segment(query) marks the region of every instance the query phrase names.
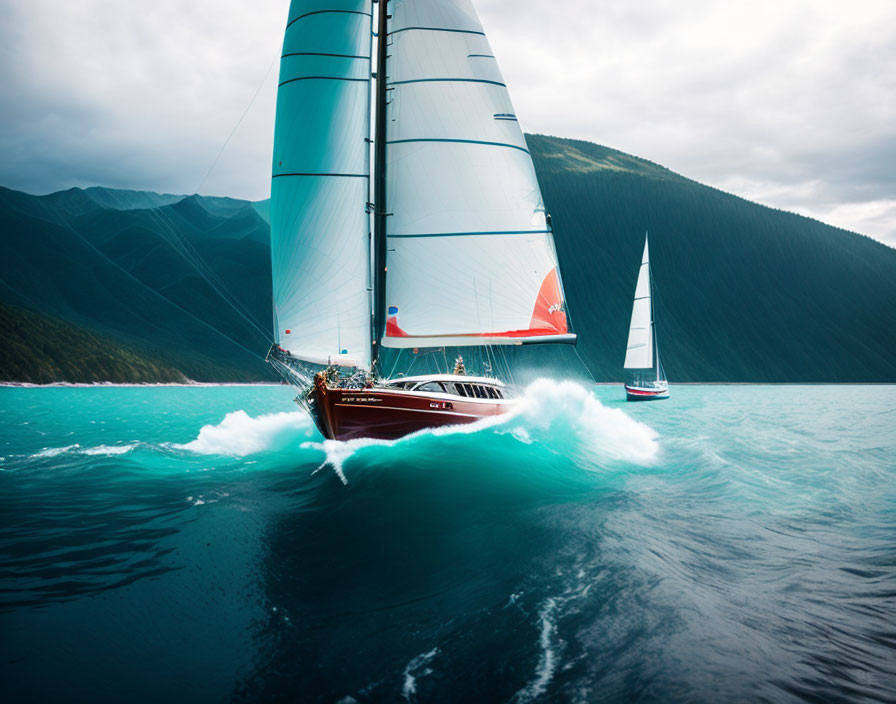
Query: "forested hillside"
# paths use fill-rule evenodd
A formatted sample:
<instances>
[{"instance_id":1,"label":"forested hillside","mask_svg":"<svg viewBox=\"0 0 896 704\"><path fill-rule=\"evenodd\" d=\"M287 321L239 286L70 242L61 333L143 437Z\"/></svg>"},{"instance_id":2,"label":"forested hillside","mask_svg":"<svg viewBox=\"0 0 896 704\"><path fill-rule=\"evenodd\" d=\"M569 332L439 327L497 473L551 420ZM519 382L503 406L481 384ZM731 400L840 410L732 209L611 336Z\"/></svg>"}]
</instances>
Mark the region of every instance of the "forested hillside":
<instances>
[{"instance_id":1,"label":"forested hillside","mask_svg":"<svg viewBox=\"0 0 896 704\"><path fill-rule=\"evenodd\" d=\"M620 379L635 282L646 230L650 236L651 264L657 289L656 312L662 358L671 381L896 381L896 251L874 240L803 217L767 208L694 182L654 164L592 143L541 136L527 137L554 228L573 325L580 335L579 350L599 379Z\"/></svg>"},{"instance_id":2,"label":"forested hillside","mask_svg":"<svg viewBox=\"0 0 896 704\"><path fill-rule=\"evenodd\" d=\"M691 181L653 163L590 143L543 136L527 137L554 227L572 323L579 336L578 353L598 380L620 380L633 293L645 230L650 232L660 346L668 377L674 381L896 381L896 251L868 238L801 217L767 208ZM135 373L143 380L157 371L161 382L176 374L203 381L270 380L276 378L262 360L270 341L269 203L96 188L36 196L0 188L0 302L52 316L51 320L5 309L4 320L15 318L19 343L7 343L3 379L11 379L16 357L29 350L27 327L54 341L86 330L101 350L120 349L147 362ZM67 346L52 342L45 354L60 356L53 375L74 373L62 361ZM127 356L117 355L110 362L118 380ZM544 361L558 352L534 353Z\"/></svg>"},{"instance_id":3,"label":"forested hillside","mask_svg":"<svg viewBox=\"0 0 896 704\"><path fill-rule=\"evenodd\" d=\"M147 358L108 339L63 321L38 313L0 304L0 334L4 343L0 347L0 380L44 384L56 382L89 383L102 382L137 383L186 382L186 378L179 372L156 360Z\"/></svg>"},{"instance_id":4,"label":"forested hillside","mask_svg":"<svg viewBox=\"0 0 896 704\"><path fill-rule=\"evenodd\" d=\"M0 188L0 300L53 316L116 340L198 381L244 381L275 378L263 360L270 337L262 322L270 319L269 227L248 202L222 198L178 197L102 189L103 199L97 198L95 189L75 190L39 197ZM232 297L237 310L223 300Z\"/></svg>"}]
</instances>

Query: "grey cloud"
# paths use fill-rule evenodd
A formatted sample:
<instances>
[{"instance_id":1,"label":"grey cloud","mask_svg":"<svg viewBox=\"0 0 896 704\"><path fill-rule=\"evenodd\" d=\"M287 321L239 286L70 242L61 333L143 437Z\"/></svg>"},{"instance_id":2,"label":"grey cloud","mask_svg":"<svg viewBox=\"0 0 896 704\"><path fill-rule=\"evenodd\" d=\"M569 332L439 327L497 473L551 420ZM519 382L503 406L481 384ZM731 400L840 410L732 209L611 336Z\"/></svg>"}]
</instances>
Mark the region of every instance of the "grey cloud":
<instances>
[{"instance_id":1,"label":"grey cloud","mask_svg":"<svg viewBox=\"0 0 896 704\"><path fill-rule=\"evenodd\" d=\"M775 206L842 220L835 223L896 243L896 66L896 47L891 30L896 24L896 6L889 0L853 0L847 8L832 0L755 0L747 2L641 0L554 0L549 6L535 0L474 0L508 83L525 130L588 139L650 159L690 177ZM253 4L228 0L159 0L149 7L107 0L18 0L0 7L0 100L0 184L36 191L96 183L179 192L195 191L278 51L289 0L259 0ZM276 66L202 191L257 198L268 195Z\"/></svg>"}]
</instances>

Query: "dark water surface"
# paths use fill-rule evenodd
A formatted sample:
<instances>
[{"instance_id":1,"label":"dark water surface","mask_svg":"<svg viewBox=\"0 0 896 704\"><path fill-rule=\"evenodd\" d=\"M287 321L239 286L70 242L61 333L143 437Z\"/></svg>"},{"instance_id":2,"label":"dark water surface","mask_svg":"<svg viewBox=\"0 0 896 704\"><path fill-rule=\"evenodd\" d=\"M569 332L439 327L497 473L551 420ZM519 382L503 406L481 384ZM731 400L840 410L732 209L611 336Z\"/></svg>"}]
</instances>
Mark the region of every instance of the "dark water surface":
<instances>
[{"instance_id":1,"label":"dark water surface","mask_svg":"<svg viewBox=\"0 0 896 704\"><path fill-rule=\"evenodd\" d=\"M323 443L282 387L0 389L0 652L4 701L406 701L572 702L621 701L896 701L896 387L674 386L669 402L624 405L619 386L588 389L568 384L531 386L520 415L499 425L420 435L395 443Z\"/></svg>"}]
</instances>

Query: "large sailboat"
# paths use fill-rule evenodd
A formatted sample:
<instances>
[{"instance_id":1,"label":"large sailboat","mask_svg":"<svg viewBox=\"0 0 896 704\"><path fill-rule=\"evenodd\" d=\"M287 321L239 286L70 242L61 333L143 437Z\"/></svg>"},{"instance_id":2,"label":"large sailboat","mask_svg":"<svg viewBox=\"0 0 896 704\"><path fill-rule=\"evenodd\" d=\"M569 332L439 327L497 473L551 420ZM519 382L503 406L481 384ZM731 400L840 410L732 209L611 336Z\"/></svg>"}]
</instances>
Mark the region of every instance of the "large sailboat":
<instances>
[{"instance_id":1,"label":"large sailboat","mask_svg":"<svg viewBox=\"0 0 896 704\"><path fill-rule=\"evenodd\" d=\"M637 401L663 399L669 398L668 384L660 361L655 324L649 257L648 235L645 235L645 243L635 291L625 360L624 365L629 377L625 384L627 401Z\"/></svg>"},{"instance_id":2,"label":"large sailboat","mask_svg":"<svg viewBox=\"0 0 896 704\"><path fill-rule=\"evenodd\" d=\"M575 342L568 321L550 220L545 210L529 151L494 56L470 0L292 0L285 34L277 100L271 203L273 299L275 340L267 359L299 392L297 402L308 410L326 438L396 438L423 428L470 422L506 412L511 404L509 388L488 373L468 376L460 356L449 373L384 379L381 348L420 349Z\"/></svg>"}]
</instances>

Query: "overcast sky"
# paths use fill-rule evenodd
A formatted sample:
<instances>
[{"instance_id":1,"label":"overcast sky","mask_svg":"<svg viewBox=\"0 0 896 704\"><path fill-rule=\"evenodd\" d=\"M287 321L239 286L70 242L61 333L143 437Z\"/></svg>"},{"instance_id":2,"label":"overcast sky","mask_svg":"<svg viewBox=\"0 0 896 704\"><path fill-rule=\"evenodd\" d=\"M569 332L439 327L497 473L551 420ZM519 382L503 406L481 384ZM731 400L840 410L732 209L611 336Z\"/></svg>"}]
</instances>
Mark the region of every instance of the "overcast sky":
<instances>
[{"instance_id":1,"label":"overcast sky","mask_svg":"<svg viewBox=\"0 0 896 704\"><path fill-rule=\"evenodd\" d=\"M896 0L639 0L475 0L525 131L591 140L657 162L689 177L762 203L807 215L896 244ZM0 185L42 193L78 185L103 185L181 193L196 192L258 199L268 197L277 65L267 71L279 54L289 0L156 0L152 3L92 0L0 0ZM258 89L258 96L206 181L205 174Z\"/></svg>"}]
</instances>

